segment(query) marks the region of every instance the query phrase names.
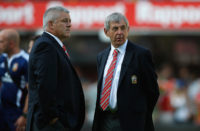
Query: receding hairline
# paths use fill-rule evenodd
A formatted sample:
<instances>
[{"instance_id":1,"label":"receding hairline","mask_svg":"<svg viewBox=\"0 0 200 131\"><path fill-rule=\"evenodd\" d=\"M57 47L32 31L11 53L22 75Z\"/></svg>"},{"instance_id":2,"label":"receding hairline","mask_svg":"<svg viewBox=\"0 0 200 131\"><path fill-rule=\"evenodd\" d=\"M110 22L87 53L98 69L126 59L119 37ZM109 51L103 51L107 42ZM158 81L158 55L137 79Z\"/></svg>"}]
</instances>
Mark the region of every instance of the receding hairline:
<instances>
[{"instance_id":1,"label":"receding hairline","mask_svg":"<svg viewBox=\"0 0 200 131\"><path fill-rule=\"evenodd\" d=\"M129 23L127 18L125 18L127 17L122 14L118 12L115 12L107 16L104 23L104 27L106 30L110 29L110 23L113 22L117 22L117 23L123 20L125 23L127 27L129 27Z\"/></svg>"},{"instance_id":2,"label":"receding hairline","mask_svg":"<svg viewBox=\"0 0 200 131\"><path fill-rule=\"evenodd\" d=\"M46 17L49 13L53 13L56 12L54 13L59 12L63 12L70 13L70 11L64 7L62 6L54 6L56 7L52 7L46 10L44 14L43 18Z\"/></svg>"},{"instance_id":3,"label":"receding hairline","mask_svg":"<svg viewBox=\"0 0 200 131\"><path fill-rule=\"evenodd\" d=\"M43 29L46 30L48 23L48 21L53 21L59 17L60 13L63 12L67 13L68 15L70 12L70 11L64 7L60 6L54 6L56 7L52 7L46 10L43 16Z\"/></svg>"},{"instance_id":4,"label":"receding hairline","mask_svg":"<svg viewBox=\"0 0 200 131\"><path fill-rule=\"evenodd\" d=\"M0 34L4 36L8 41L15 41L13 42L19 43L20 39L19 33L14 29L4 29L0 31Z\"/></svg>"}]
</instances>

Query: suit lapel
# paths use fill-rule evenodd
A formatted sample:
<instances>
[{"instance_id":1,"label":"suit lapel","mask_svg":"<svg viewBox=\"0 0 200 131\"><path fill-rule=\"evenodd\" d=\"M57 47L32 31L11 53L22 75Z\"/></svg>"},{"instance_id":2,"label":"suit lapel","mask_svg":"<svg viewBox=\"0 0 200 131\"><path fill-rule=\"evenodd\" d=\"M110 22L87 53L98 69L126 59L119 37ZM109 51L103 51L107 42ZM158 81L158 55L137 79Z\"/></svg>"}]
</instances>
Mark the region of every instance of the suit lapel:
<instances>
[{"instance_id":1,"label":"suit lapel","mask_svg":"<svg viewBox=\"0 0 200 131\"><path fill-rule=\"evenodd\" d=\"M118 87L120 87L121 82L127 70L128 66L131 61L132 57L134 53L134 50L133 50L130 42L128 42L126 49L126 50L123 62L121 67L121 71L119 80Z\"/></svg>"},{"instance_id":2,"label":"suit lapel","mask_svg":"<svg viewBox=\"0 0 200 131\"><path fill-rule=\"evenodd\" d=\"M102 64L99 66L99 80L101 80L103 76L104 69L108 58L109 53L111 48L107 48L109 49L106 49L104 53L102 54L102 58L100 63Z\"/></svg>"},{"instance_id":3,"label":"suit lapel","mask_svg":"<svg viewBox=\"0 0 200 131\"><path fill-rule=\"evenodd\" d=\"M52 36L45 32L44 31L43 36L47 37L52 40L51 44L52 42L54 47L55 46L59 51L68 61L69 62L70 62L68 57L63 49L59 44Z\"/></svg>"},{"instance_id":4,"label":"suit lapel","mask_svg":"<svg viewBox=\"0 0 200 131\"><path fill-rule=\"evenodd\" d=\"M111 47L110 47L106 49L100 57L102 57L100 62L98 74L99 74L98 79L98 96L100 96L101 87L102 87L103 74L104 70L108 57Z\"/></svg>"},{"instance_id":5,"label":"suit lapel","mask_svg":"<svg viewBox=\"0 0 200 131\"><path fill-rule=\"evenodd\" d=\"M51 39L52 42L51 42L55 48L57 48L59 53L61 53L67 61L72 70L74 71L77 77L78 77L78 76L73 66L68 57L63 49L55 39L47 33L45 32L44 31L43 36L50 38L48 39Z\"/></svg>"}]
</instances>

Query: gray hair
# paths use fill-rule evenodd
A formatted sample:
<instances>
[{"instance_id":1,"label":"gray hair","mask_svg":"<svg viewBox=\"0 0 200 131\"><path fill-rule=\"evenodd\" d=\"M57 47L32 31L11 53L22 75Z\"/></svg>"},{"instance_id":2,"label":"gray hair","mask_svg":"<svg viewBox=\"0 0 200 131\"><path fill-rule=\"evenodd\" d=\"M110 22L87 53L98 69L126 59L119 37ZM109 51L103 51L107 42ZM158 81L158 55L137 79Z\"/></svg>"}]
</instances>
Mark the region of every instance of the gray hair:
<instances>
[{"instance_id":1,"label":"gray hair","mask_svg":"<svg viewBox=\"0 0 200 131\"><path fill-rule=\"evenodd\" d=\"M105 29L108 30L110 29L110 22L117 22L117 23L121 21L122 20L124 20L126 24L127 27L129 27L129 23L127 19L123 14L116 12L114 13L113 13L106 17L104 24Z\"/></svg>"},{"instance_id":2,"label":"gray hair","mask_svg":"<svg viewBox=\"0 0 200 131\"><path fill-rule=\"evenodd\" d=\"M58 17L59 19L60 13L58 12L64 12L69 13L70 11L65 8L61 6L55 6L57 7L52 7L46 10L43 16L43 29L46 30L47 26L49 21L55 21Z\"/></svg>"}]
</instances>

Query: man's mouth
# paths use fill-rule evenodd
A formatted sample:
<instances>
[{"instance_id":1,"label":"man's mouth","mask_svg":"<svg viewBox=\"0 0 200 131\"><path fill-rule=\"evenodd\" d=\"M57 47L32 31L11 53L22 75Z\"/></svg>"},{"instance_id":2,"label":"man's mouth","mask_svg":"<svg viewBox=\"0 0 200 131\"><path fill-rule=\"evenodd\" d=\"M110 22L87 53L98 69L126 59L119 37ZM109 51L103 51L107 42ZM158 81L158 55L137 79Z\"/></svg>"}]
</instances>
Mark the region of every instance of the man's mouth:
<instances>
[{"instance_id":1,"label":"man's mouth","mask_svg":"<svg viewBox=\"0 0 200 131\"><path fill-rule=\"evenodd\" d=\"M116 38L117 41L122 41L124 39L122 38Z\"/></svg>"}]
</instances>

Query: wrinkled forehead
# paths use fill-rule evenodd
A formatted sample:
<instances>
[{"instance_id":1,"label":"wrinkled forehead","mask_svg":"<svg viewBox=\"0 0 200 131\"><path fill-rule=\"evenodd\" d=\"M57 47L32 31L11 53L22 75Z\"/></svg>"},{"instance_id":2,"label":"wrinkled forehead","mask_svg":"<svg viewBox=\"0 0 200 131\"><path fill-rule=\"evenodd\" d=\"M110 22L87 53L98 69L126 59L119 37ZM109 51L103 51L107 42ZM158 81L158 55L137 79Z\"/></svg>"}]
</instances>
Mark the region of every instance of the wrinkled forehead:
<instances>
[{"instance_id":1,"label":"wrinkled forehead","mask_svg":"<svg viewBox=\"0 0 200 131\"><path fill-rule=\"evenodd\" d=\"M118 27L123 26L127 26L125 21L123 20L119 20L121 21L112 21L108 24L110 24L110 27L117 26Z\"/></svg>"}]
</instances>

